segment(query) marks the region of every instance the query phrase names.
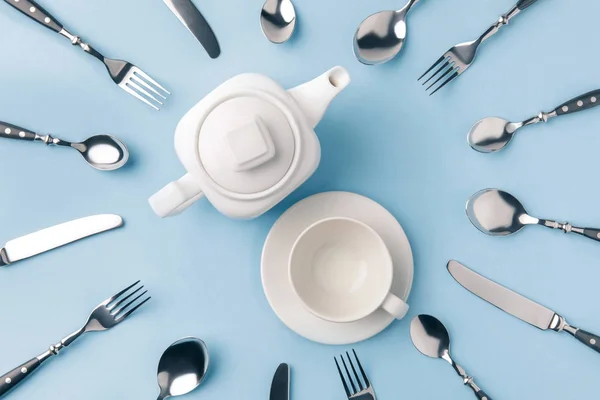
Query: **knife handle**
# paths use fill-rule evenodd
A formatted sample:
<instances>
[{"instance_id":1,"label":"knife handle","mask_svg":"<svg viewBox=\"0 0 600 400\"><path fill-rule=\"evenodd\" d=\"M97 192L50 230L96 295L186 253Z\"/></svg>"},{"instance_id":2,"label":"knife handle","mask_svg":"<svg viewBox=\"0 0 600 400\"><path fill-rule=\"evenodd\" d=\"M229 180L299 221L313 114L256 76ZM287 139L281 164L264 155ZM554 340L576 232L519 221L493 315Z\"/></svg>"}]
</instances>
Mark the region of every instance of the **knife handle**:
<instances>
[{"instance_id":1,"label":"knife handle","mask_svg":"<svg viewBox=\"0 0 600 400\"><path fill-rule=\"evenodd\" d=\"M5 374L0 377L0 397L7 393L15 387L20 383L32 373L42 364L40 360L36 357L21 365L15 368L11 371Z\"/></svg>"},{"instance_id":2,"label":"knife handle","mask_svg":"<svg viewBox=\"0 0 600 400\"><path fill-rule=\"evenodd\" d=\"M574 98L557 107L554 111L557 115L562 115L569 114L590 109L600 105L600 89L593 91L589 92L582 95Z\"/></svg>"},{"instance_id":3,"label":"knife handle","mask_svg":"<svg viewBox=\"0 0 600 400\"><path fill-rule=\"evenodd\" d=\"M5 2L42 25L58 33L60 33L63 29L63 25L42 7L33 0L5 0Z\"/></svg>"},{"instance_id":4,"label":"knife handle","mask_svg":"<svg viewBox=\"0 0 600 400\"><path fill-rule=\"evenodd\" d=\"M600 353L600 337L584 330L579 329L574 334L575 338L587 346L596 351Z\"/></svg>"},{"instance_id":5,"label":"knife handle","mask_svg":"<svg viewBox=\"0 0 600 400\"><path fill-rule=\"evenodd\" d=\"M15 125L10 124L2 121L0 121L0 137L24 140L29 141L35 141L38 135L28 130Z\"/></svg>"}]
</instances>

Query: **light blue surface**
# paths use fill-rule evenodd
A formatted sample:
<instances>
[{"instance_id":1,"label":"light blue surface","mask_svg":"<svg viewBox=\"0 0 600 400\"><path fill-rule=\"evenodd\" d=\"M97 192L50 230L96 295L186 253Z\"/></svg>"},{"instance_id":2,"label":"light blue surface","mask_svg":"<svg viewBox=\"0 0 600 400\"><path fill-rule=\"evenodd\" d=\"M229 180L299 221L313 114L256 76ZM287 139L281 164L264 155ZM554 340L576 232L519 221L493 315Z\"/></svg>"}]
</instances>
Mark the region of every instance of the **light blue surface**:
<instances>
[{"instance_id":1,"label":"light blue surface","mask_svg":"<svg viewBox=\"0 0 600 400\"><path fill-rule=\"evenodd\" d=\"M73 151L5 140L0 143L0 242L77 217L104 212L120 213L126 220L125 228L48 253L0 271L0 372L11 369L78 327L93 306L128 283L142 278L154 299L132 319L112 331L83 338L11 395L10 399L153 399L157 394L155 371L162 350L181 336L196 335L207 341L212 353L211 377L189 399L267 399L274 368L284 360L293 366L293 399L345 399L332 358L348 348L314 344L289 331L271 311L260 286L260 257L263 241L275 220L291 205L310 194L331 190L355 191L379 201L399 219L412 242L416 265L410 315L371 340L355 345L380 399L474 399L448 365L422 356L411 345L408 328L411 317L425 311L445 321L452 335L454 356L495 399L568 399L597 397L600 356L566 335L539 331L505 314L463 290L444 269L451 257L563 313L575 325L600 333L597 305L600 243L533 227L511 238L488 238L472 227L462 211L467 197L483 187L502 187L516 194L534 214L599 227L597 179L600 109L523 130L507 150L494 156L475 153L464 142L469 127L482 116L497 115L516 120L547 110L576 95L598 87L598 1L540 0L485 45L475 66L445 90L430 99L415 79L451 45L474 38L513 5L513 0L421 1L409 15L409 39L400 58L380 67L364 67L353 58L350 39L361 20L375 10L401 7L402 0L353 1L329 0L295 0L300 24L292 42L277 47L263 38L257 19L262 0L196 1L218 35L224 53L213 62L159 0L47 0L42 3L70 28L110 56L126 58L140 66L174 93L159 114L113 86L101 65L6 5L0 3L0 119L76 140L97 133L112 133L126 141L133 155L128 168L104 174L87 167ZM338 64L350 69L353 84L336 99L317 130L323 146L323 162L314 177L276 208L255 221L232 221L220 215L204 200L179 217L162 220L153 215L145 199L184 172L171 145L174 126L187 109L227 78L248 71L265 73L291 88Z\"/></svg>"}]
</instances>

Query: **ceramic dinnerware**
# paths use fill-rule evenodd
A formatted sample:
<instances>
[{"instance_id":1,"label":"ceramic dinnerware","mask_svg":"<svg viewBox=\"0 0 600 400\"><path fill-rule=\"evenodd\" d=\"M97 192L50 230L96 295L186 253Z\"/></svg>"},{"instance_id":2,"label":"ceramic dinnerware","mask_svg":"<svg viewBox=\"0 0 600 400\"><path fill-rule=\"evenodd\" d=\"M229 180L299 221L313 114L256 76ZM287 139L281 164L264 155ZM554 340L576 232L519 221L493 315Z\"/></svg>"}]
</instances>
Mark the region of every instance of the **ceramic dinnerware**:
<instances>
[{"instance_id":1,"label":"ceramic dinnerware","mask_svg":"<svg viewBox=\"0 0 600 400\"><path fill-rule=\"evenodd\" d=\"M391 256L385 243L377 233L367 225L355 219L335 217L319 221L310 226L298 237L290 254L289 266L290 282L295 292L309 311L321 318L329 321L343 323L357 321L366 317L381 307L398 319L404 318L408 310L407 304L390 292L393 279L393 264Z\"/></svg>"}]
</instances>

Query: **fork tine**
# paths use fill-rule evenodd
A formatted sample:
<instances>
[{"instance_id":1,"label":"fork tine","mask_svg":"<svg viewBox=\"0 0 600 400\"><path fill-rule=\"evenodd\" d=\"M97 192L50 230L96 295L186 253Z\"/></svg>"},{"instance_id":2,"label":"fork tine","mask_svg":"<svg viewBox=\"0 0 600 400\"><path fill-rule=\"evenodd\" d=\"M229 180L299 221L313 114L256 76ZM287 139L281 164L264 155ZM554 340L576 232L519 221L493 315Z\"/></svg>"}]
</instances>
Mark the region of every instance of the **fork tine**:
<instances>
[{"instance_id":1,"label":"fork tine","mask_svg":"<svg viewBox=\"0 0 600 400\"><path fill-rule=\"evenodd\" d=\"M450 73L454 71L456 67L456 66L453 65L445 71L445 73L441 75L431 84L425 89L428 90L434 86Z\"/></svg>"},{"instance_id":2,"label":"fork tine","mask_svg":"<svg viewBox=\"0 0 600 400\"><path fill-rule=\"evenodd\" d=\"M158 107L153 104L152 104L146 99L139 94L130 87L126 85L120 85L121 88L133 96L142 101L153 108L158 111L161 111Z\"/></svg>"},{"instance_id":3,"label":"fork tine","mask_svg":"<svg viewBox=\"0 0 600 400\"><path fill-rule=\"evenodd\" d=\"M353 395L357 393L356 386L355 386L345 361L343 355L341 355L341 359L344 366L345 371L351 386L352 386L353 391Z\"/></svg>"},{"instance_id":4,"label":"fork tine","mask_svg":"<svg viewBox=\"0 0 600 400\"><path fill-rule=\"evenodd\" d=\"M354 349L352 350L356 360L361 373L367 386L367 388L371 386L371 385L363 368L360 362Z\"/></svg>"},{"instance_id":5,"label":"fork tine","mask_svg":"<svg viewBox=\"0 0 600 400\"><path fill-rule=\"evenodd\" d=\"M161 97L161 98L166 99L166 97L158 91L152 86L150 85L144 80L137 75L132 73L131 77L131 81L135 80L135 82L143 86L154 93Z\"/></svg>"},{"instance_id":6,"label":"fork tine","mask_svg":"<svg viewBox=\"0 0 600 400\"><path fill-rule=\"evenodd\" d=\"M135 286L140 283L140 279L133 284L119 292L111 297L107 299L102 303L100 304L105 306L111 303L129 290Z\"/></svg>"},{"instance_id":7,"label":"fork tine","mask_svg":"<svg viewBox=\"0 0 600 400\"><path fill-rule=\"evenodd\" d=\"M443 87L457 77L460 73L457 69L446 81L430 94L431 97L434 94Z\"/></svg>"},{"instance_id":8,"label":"fork tine","mask_svg":"<svg viewBox=\"0 0 600 400\"><path fill-rule=\"evenodd\" d=\"M112 311L113 310L119 306L136 293L138 292L144 288L144 286L142 285L134 291L116 303L109 306L107 304L107 309Z\"/></svg>"},{"instance_id":9,"label":"fork tine","mask_svg":"<svg viewBox=\"0 0 600 400\"><path fill-rule=\"evenodd\" d=\"M128 85L134 89L160 105L163 105L163 103L153 95L149 92L146 90L132 79L131 79L125 84Z\"/></svg>"},{"instance_id":10,"label":"fork tine","mask_svg":"<svg viewBox=\"0 0 600 400\"><path fill-rule=\"evenodd\" d=\"M429 82L450 65L450 60L446 60L446 62L437 70L432 74L431 75L427 80L422 83L423 86L427 84Z\"/></svg>"},{"instance_id":11,"label":"fork tine","mask_svg":"<svg viewBox=\"0 0 600 400\"><path fill-rule=\"evenodd\" d=\"M357 382L361 392L364 388L361 380L359 376L356 371L354 364L352 361L348 352L346 352L346 355L349 361L350 365L355 377Z\"/></svg>"},{"instance_id":12,"label":"fork tine","mask_svg":"<svg viewBox=\"0 0 600 400\"><path fill-rule=\"evenodd\" d=\"M348 398L352 397L351 396L351 394L345 379L339 365L336 357L334 357L334 359L339 375L344 387L346 393Z\"/></svg>"},{"instance_id":13,"label":"fork tine","mask_svg":"<svg viewBox=\"0 0 600 400\"><path fill-rule=\"evenodd\" d=\"M148 291L146 290L137 296L135 298L125 305L114 311L111 311L111 315L116 316L122 312L127 308L133 304L140 298L145 295Z\"/></svg>"},{"instance_id":14,"label":"fork tine","mask_svg":"<svg viewBox=\"0 0 600 400\"><path fill-rule=\"evenodd\" d=\"M170 95L171 93L148 75L142 71L142 70L137 67L132 68L133 73L134 73L139 75L162 90L166 93Z\"/></svg>"},{"instance_id":15,"label":"fork tine","mask_svg":"<svg viewBox=\"0 0 600 400\"><path fill-rule=\"evenodd\" d=\"M136 306L121 316L117 318L116 319L117 323L121 322L127 318L143 305L152 298L150 297L148 297Z\"/></svg>"},{"instance_id":16,"label":"fork tine","mask_svg":"<svg viewBox=\"0 0 600 400\"><path fill-rule=\"evenodd\" d=\"M419 81L424 77L431 71L440 63L445 59L445 55L444 55L438 59L422 76L418 78L418 82Z\"/></svg>"}]
</instances>

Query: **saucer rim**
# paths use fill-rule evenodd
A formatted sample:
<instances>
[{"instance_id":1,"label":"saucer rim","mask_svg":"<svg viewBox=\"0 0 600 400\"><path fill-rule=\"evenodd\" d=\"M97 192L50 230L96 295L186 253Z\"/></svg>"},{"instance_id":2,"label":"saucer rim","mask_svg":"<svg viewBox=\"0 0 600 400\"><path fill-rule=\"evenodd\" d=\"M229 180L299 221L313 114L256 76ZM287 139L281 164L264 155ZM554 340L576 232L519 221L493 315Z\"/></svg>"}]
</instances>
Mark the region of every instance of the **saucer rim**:
<instances>
[{"instance_id":1,"label":"saucer rim","mask_svg":"<svg viewBox=\"0 0 600 400\"><path fill-rule=\"evenodd\" d=\"M378 334L391 324L396 319L381 309L363 319L347 323L340 323L322 320L313 314L303 306L299 300L299 307L293 312L300 313L305 320L304 324L293 321L298 317L290 317L290 311L282 310L281 304L282 300L278 296L274 296L273 289L267 277L268 272L267 265L267 258L273 250L281 249L280 245L273 245L273 241L279 239L276 235L281 230L281 226L287 226L290 215L294 215L299 207L309 207L309 214L314 214L314 200L324 197L327 202L342 199L352 199L351 211L345 212L337 211L327 211L325 216L319 219L338 216L353 218L368 225L377 232L388 246L394 262L394 270L396 274L400 270L405 277L404 293L397 292L397 281L393 283L391 292L406 302L411 291L414 278L414 259L410 242L404 230L398 220L384 207L372 199L356 193L341 191L321 192L304 198L293 205L280 216L271 228L265 240L261 256L261 280L265 296L271 308L275 314L290 330L307 339L322 344L340 345L354 343L365 340ZM394 242L390 244L390 233L386 235L369 223L368 214L365 210L375 208L380 212L377 217L386 216L384 223L389 227L394 236ZM320 332L315 334L315 328L310 319L322 325L335 326L338 331L335 338L332 333ZM303 218L298 224L302 226L301 232L313 223L311 218ZM287 262L293 243L285 251L287 256L283 257ZM346 335L339 335L340 328L347 331ZM365 205L357 208L356 201L361 202ZM281 284L290 286L287 279ZM288 288L294 297L293 288ZM341 201L343 205L351 203Z\"/></svg>"}]
</instances>

